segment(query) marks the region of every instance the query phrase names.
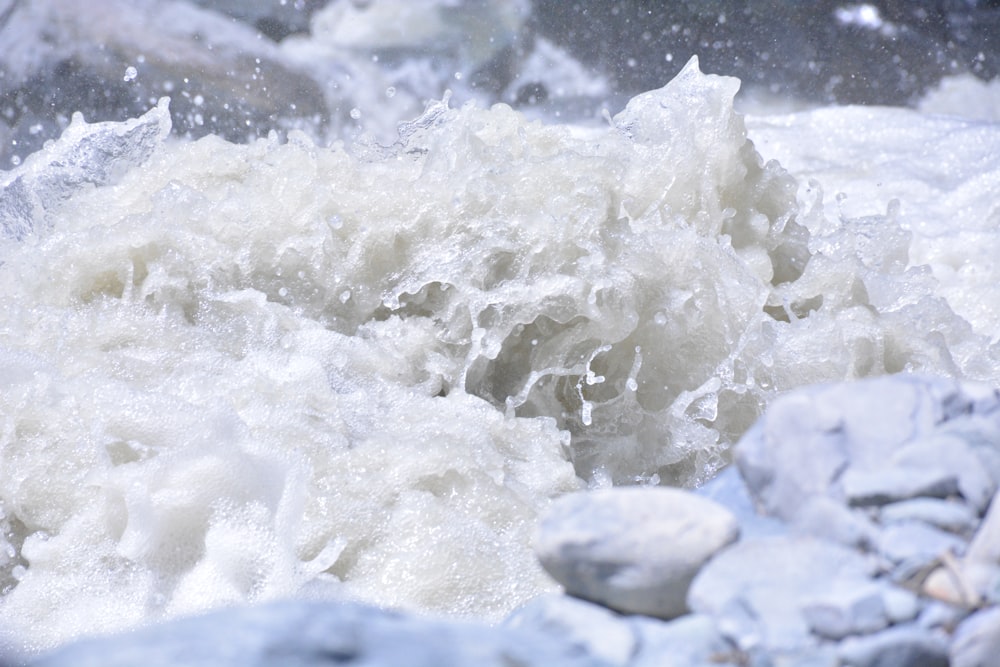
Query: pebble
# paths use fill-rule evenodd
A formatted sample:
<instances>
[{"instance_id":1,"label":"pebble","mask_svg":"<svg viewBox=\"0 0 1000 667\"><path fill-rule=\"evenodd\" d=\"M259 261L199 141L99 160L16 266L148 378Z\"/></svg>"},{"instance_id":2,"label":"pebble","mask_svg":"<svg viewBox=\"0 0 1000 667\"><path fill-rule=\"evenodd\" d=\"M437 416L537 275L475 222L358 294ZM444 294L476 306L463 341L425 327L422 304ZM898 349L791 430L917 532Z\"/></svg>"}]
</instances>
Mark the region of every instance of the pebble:
<instances>
[{"instance_id":1,"label":"pebble","mask_svg":"<svg viewBox=\"0 0 1000 667\"><path fill-rule=\"evenodd\" d=\"M893 627L873 635L847 638L840 644L840 655L843 665L853 667L948 667L948 644L944 639L912 624Z\"/></svg>"},{"instance_id":2,"label":"pebble","mask_svg":"<svg viewBox=\"0 0 1000 667\"><path fill-rule=\"evenodd\" d=\"M855 506L884 505L897 501L920 497L944 498L958 493L958 478L950 471L903 467L862 469L849 467L841 477L843 491L850 505Z\"/></svg>"},{"instance_id":3,"label":"pebble","mask_svg":"<svg viewBox=\"0 0 1000 667\"><path fill-rule=\"evenodd\" d=\"M979 522L975 512L964 503L932 498L917 498L885 505L880 509L879 519L882 524L901 522L918 521L958 535L967 535L974 531Z\"/></svg>"},{"instance_id":4,"label":"pebble","mask_svg":"<svg viewBox=\"0 0 1000 667\"><path fill-rule=\"evenodd\" d=\"M701 567L711 556L736 539L739 533L738 523L732 513L717 503L682 490L660 487L630 487L608 489L567 495L555 501L541 520L535 542L535 551L543 567L572 595L603 604L618 611L672 619L687 612L686 597L690 582Z\"/></svg>"},{"instance_id":5,"label":"pebble","mask_svg":"<svg viewBox=\"0 0 1000 667\"><path fill-rule=\"evenodd\" d=\"M878 541L879 528L866 516L860 511L846 506L827 496L813 496L794 515L789 525L795 533L829 540L847 546L865 550L871 549Z\"/></svg>"},{"instance_id":6,"label":"pebble","mask_svg":"<svg viewBox=\"0 0 1000 667\"><path fill-rule=\"evenodd\" d=\"M894 562L914 561L931 563L946 553L962 553L965 549L965 542L959 537L922 522L911 521L888 524L879 534L878 545L879 552L885 557Z\"/></svg>"},{"instance_id":7,"label":"pebble","mask_svg":"<svg viewBox=\"0 0 1000 667\"><path fill-rule=\"evenodd\" d=\"M1000 654L1000 608L993 608L972 614L960 624L954 634L950 649L950 667L990 667L997 664Z\"/></svg>"}]
</instances>

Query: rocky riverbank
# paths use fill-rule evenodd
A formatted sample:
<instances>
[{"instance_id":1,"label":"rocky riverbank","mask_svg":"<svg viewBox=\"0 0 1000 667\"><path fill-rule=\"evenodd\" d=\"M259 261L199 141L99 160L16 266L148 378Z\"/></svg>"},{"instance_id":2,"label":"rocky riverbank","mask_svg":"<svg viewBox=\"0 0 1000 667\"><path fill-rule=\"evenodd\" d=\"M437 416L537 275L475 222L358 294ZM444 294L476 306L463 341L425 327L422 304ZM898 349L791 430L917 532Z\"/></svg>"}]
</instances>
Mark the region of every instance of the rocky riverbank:
<instances>
[{"instance_id":1,"label":"rocky riverbank","mask_svg":"<svg viewBox=\"0 0 1000 667\"><path fill-rule=\"evenodd\" d=\"M991 502L1000 484L1000 392L978 384L900 374L853 383L809 387L780 397L735 448L735 464L695 493L656 487L615 488L563 496L540 522L535 549L544 566L570 595L541 596L514 612L500 627L418 618L351 604L293 601L227 611L150 628L120 637L86 640L59 649L34 665L445 665L673 665L914 667L990 665L1000 645L1000 505Z\"/></svg>"}]
</instances>

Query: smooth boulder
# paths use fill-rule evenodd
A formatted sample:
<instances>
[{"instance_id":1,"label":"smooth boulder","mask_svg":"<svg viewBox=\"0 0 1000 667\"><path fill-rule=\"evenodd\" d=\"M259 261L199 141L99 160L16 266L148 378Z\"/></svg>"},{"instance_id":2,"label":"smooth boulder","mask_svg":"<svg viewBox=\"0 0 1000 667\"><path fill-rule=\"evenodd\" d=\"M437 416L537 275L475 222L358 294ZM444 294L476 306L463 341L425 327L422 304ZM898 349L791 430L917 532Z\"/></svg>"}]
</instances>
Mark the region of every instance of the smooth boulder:
<instances>
[{"instance_id":1,"label":"smooth boulder","mask_svg":"<svg viewBox=\"0 0 1000 667\"><path fill-rule=\"evenodd\" d=\"M633 487L607 489L565 496L556 501L541 521L536 538L535 551L544 568L572 595L595 602L625 613L640 614L670 619L687 612L686 596L691 581L703 565L718 551L736 540L739 534L738 522L731 512L715 502L678 489L666 488Z\"/></svg>"}]
</instances>

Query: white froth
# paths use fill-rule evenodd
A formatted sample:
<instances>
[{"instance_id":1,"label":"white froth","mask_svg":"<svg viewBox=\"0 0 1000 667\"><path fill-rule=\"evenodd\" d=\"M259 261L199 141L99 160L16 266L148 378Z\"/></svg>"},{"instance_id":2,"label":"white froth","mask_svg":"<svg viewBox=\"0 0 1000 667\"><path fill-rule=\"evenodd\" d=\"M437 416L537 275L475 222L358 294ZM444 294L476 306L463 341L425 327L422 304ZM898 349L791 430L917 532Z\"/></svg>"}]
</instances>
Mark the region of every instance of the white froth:
<instances>
[{"instance_id":1,"label":"white froth","mask_svg":"<svg viewBox=\"0 0 1000 667\"><path fill-rule=\"evenodd\" d=\"M585 483L696 483L725 462L727 449L777 392L797 385L912 369L995 377L983 317L972 326L951 311L955 292L937 271L914 265L931 259L917 223L883 205L840 216L775 162L763 164L732 106L737 80L701 74L692 63L667 88L636 97L608 128L586 132L529 121L503 104L488 110L435 103L389 147L318 147L303 135L236 146L215 138L162 145L154 156L110 184L79 187L44 209L42 232L0 245L0 612L15 640L34 647L209 607L293 595L346 595L396 606L496 618L551 584L535 564L528 543L536 515L549 499ZM774 121L809 148L838 159L836 139L813 135L793 121ZM828 122L853 122L850 109Z\"/></svg>"}]
</instances>

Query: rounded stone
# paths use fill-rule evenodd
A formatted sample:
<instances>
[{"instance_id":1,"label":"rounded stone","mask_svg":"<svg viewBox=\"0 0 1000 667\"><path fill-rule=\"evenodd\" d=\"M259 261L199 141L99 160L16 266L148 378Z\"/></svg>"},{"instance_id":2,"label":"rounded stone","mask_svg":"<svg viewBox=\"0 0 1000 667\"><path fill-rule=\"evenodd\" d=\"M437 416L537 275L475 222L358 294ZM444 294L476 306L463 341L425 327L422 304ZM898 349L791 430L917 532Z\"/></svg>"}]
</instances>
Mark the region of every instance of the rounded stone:
<instances>
[{"instance_id":1,"label":"rounded stone","mask_svg":"<svg viewBox=\"0 0 1000 667\"><path fill-rule=\"evenodd\" d=\"M662 487L624 487L572 494L556 500L540 522L535 542L535 551L542 565L570 594L624 613L641 614L669 619L687 613L686 597L691 581L705 562L721 549L736 540L739 534L738 522L731 512L715 502L682 490Z\"/></svg>"}]
</instances>

